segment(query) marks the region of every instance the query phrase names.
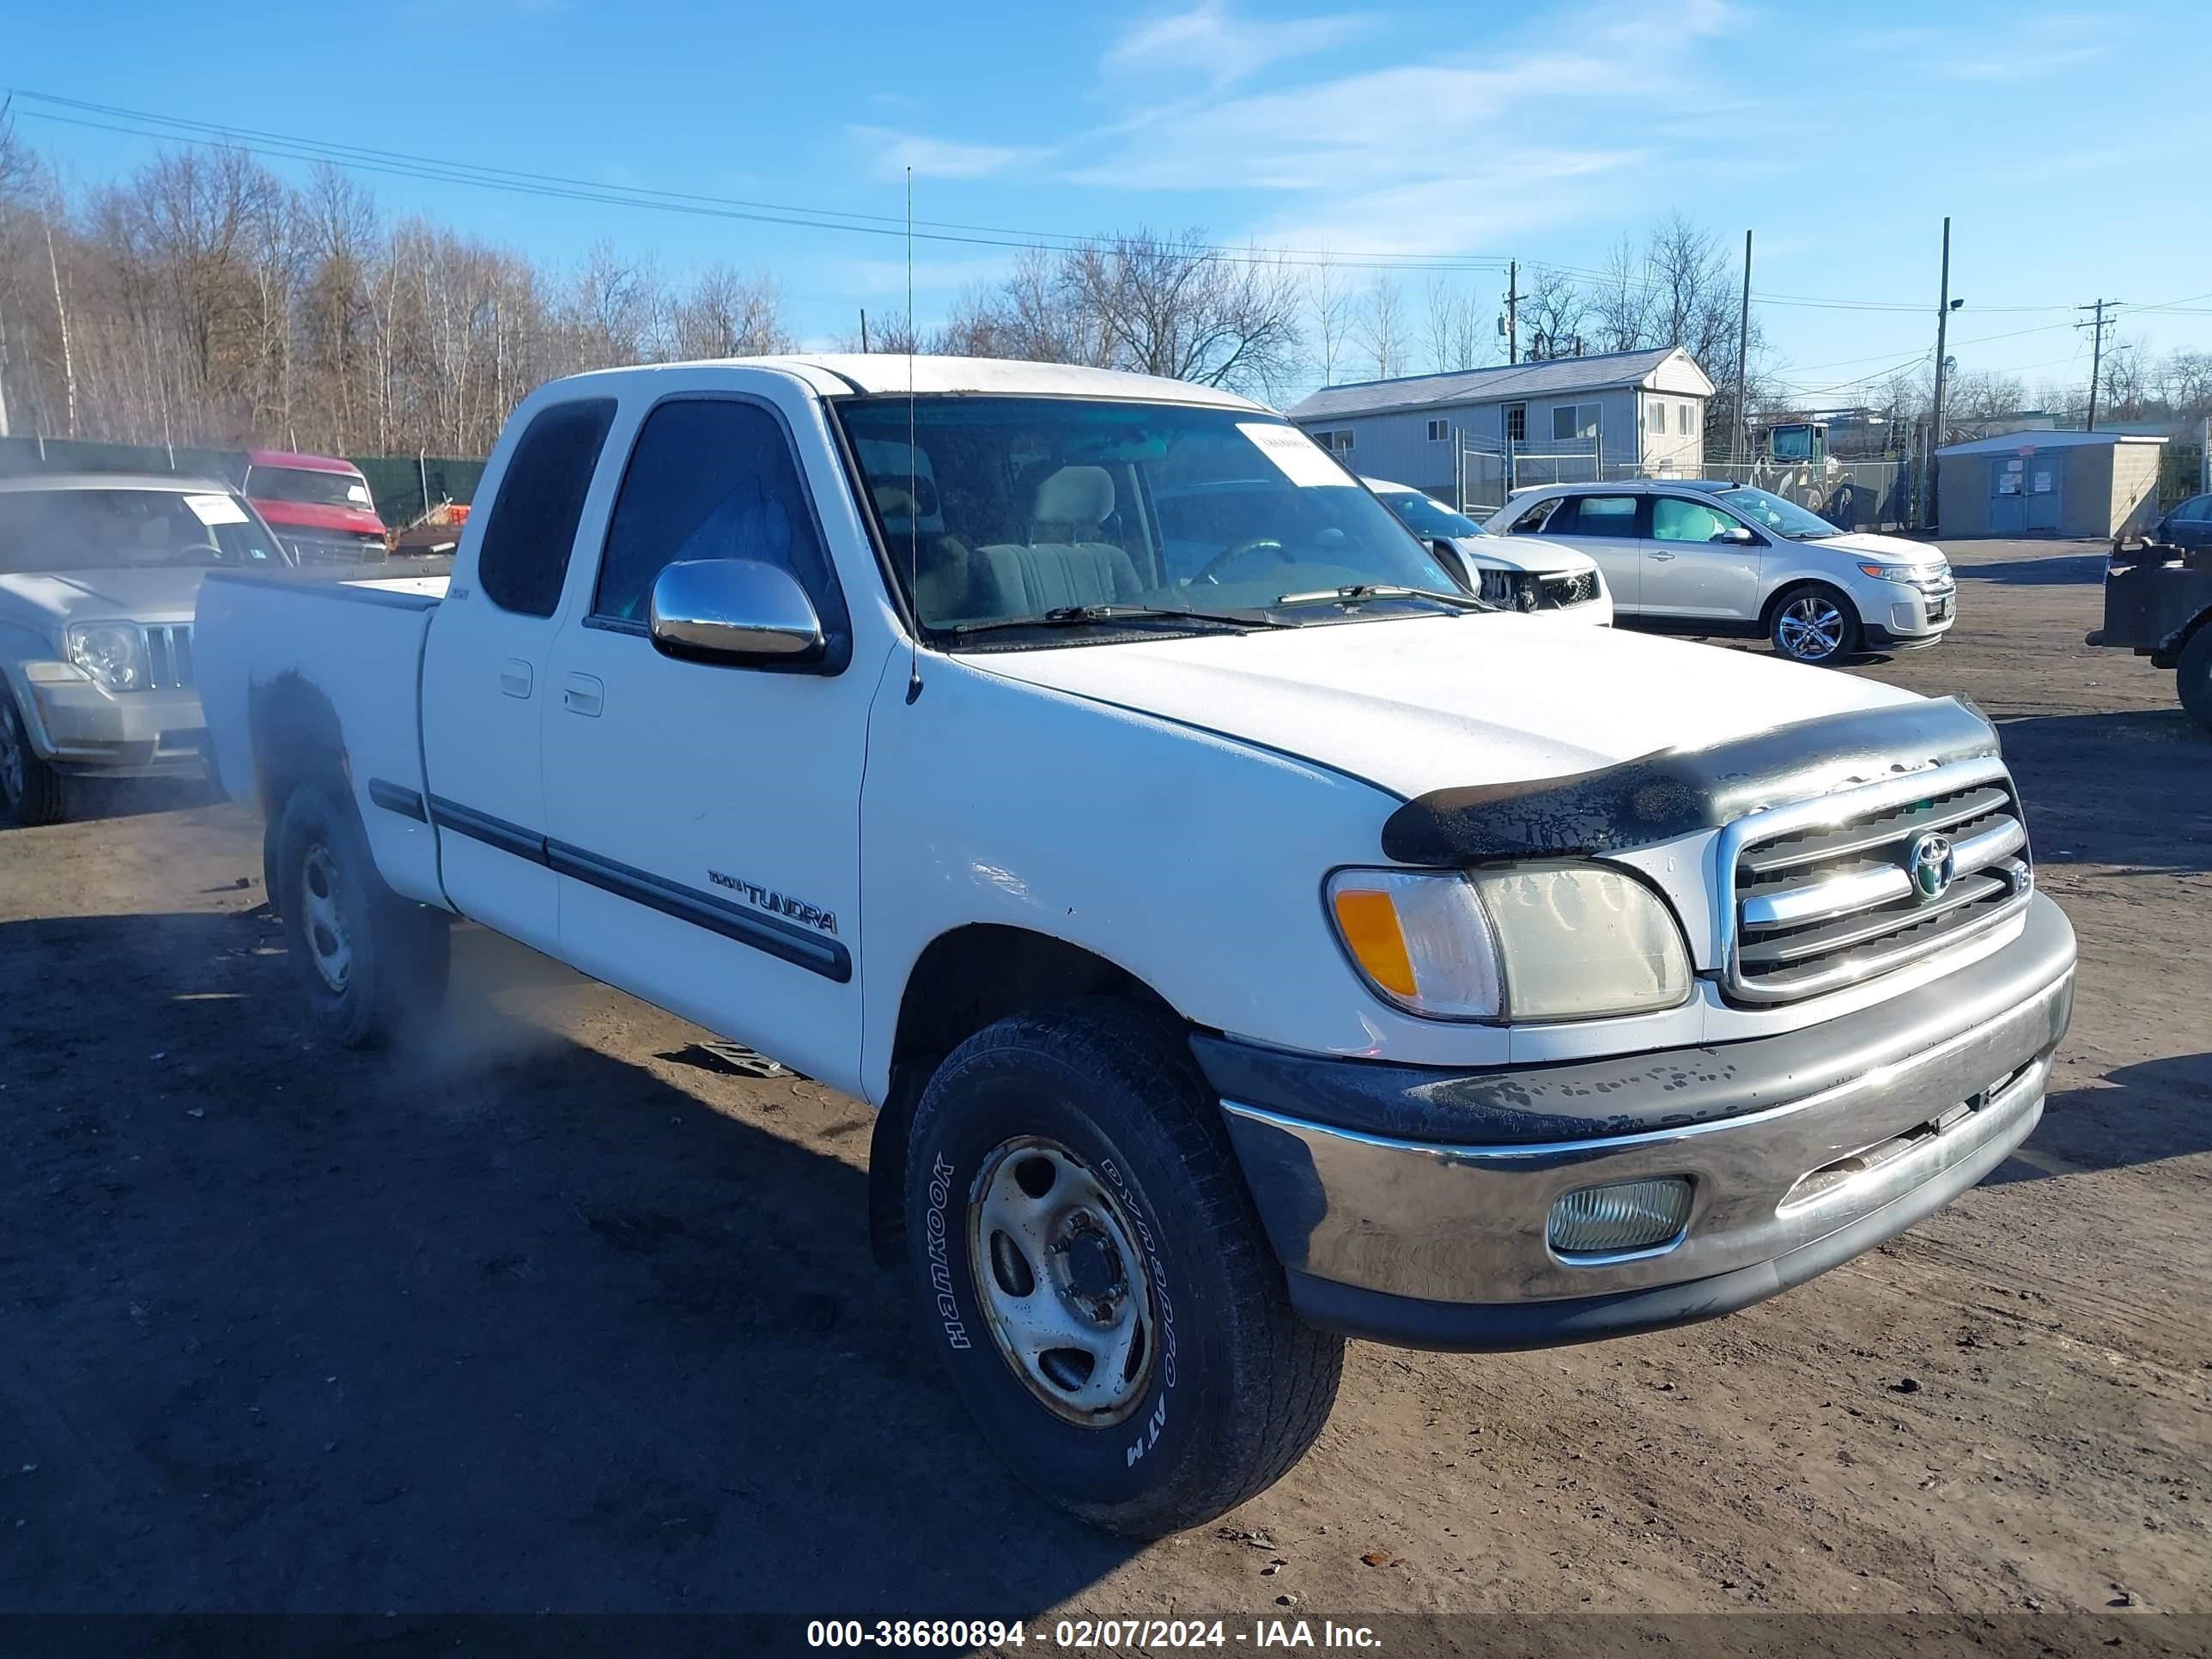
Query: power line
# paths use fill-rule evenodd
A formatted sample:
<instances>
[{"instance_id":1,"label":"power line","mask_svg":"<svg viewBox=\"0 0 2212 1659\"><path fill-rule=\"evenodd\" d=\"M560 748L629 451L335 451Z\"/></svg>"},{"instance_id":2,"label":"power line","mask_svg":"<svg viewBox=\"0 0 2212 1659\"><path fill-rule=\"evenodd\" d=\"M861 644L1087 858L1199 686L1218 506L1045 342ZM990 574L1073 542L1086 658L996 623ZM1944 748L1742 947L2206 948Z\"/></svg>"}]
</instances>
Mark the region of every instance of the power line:
<instances>
[{"instance_id":1,"label":"power line","mask_svg":"<svg viewBox=\"0 0 2212 1659\"><path fill-rule=\"evenodd\" d=\"M8 89L16 97L55 107L21 111L41 121L193 147L240 149L295 161L325 162L351 171L544 198L811 229L884 236L905 235L902 216L597 181L201 120L18 88ZM1304 247L1267 247L1198 243L1194 249L1231 262L1311 268L1331 266L1371 271L1425 271L1444 275L1504 270L1515 256L1397 250L1344 252ZM1066 249L1097 240L1079 233L961 222L917 220L914 234L919 240L1007 249ZM1871 313L1919 311L1918 303L1754 291L1751 298L1762 305ZM1562 264L1546 267L1586 283L1621 283L1644 292L1664 291L1669 284L1659 279ZM1990 313L2060 312L2071 307L2064 304L1992 304L1976 307Z\"/></svg>"}]
</instances>

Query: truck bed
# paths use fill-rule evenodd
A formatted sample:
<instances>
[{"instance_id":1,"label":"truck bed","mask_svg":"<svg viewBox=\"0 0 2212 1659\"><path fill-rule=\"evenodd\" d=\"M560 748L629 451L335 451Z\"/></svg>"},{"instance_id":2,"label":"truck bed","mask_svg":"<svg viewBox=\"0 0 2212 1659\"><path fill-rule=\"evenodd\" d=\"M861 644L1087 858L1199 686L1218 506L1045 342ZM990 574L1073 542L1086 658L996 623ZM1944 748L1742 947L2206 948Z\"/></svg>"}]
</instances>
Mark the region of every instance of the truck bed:
<instances>
[{"instance_id":1,"label":"truck bed","mask_svg":"<svg viewBox=\"0 0 2212 1659\"><path fill-rule=\"evenodd\" d=\"M195 625L195 660L207 723L211 772L226 794L265 811L281 771L334 759L351 787L379 868L396 892L442 906L434 835L421 813L425 782L420 726L420 673L428 623L447 589L445 574L348 579L216 572L201 586Z\"/></svg>"}]
</instances>

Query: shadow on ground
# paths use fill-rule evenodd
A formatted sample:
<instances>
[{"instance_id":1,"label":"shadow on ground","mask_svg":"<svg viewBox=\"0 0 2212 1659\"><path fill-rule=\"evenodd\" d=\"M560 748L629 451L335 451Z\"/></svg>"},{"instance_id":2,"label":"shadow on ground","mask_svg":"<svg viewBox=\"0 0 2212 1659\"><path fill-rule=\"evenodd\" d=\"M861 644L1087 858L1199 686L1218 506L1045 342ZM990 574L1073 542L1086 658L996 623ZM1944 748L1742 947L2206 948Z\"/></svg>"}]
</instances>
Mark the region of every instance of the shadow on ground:
<instances>
[{"instance_id":1,"label":"shadow on ground","mask_svg":"<svg viewBox=\"0 0 2212 1659\"><path fill-rule=\"evenodd\" d=\"M2099 1172L2212 1151L2212 1052L2154 1060L2115 1070L2104 1079L2105 1086L2070 1090L2051 1094L2040 1122L2024 1150L2046 1155L2067 1170ZM2050 1178L2054 1171L2014 1158L2003 1163L1983 1184Z\"/></svg>"},{"instance_id":2,"label":"shadow on ground","mask_svg":"<svg viewBox=\"0 0 2212 1659\"><path fill-rule=\"evenodd\" d=\"M1963 563L1954 561L1951 567L1954 576L2017 586L2102 585L2110 552L2102 544L2079 552L2055 552L2046 556Z\"/></svg>"},{"instance_id":3,"label":"shadow on ground","mask_svg":"<svg viewBox=\"0 0 2212 1659\"><path fill-rule=\"evenodd\" d=\"M2212 792L2205 783L2212 767L2212 737L2179 708L2033 717L1999 721L2004 755L2021 790L2039 864L2083 861L2166 871L2212 871Z\"/></svg>"},{"instance_id":4,"label":"shadow on ground","mask_svg":"<svg viewBox=\"0 0 2212 1659\"><path fill-rule=\"evenodd\" d=\"M697 1095L533 1023L528 1006L581 981L486 934L459 939L453 1021L419 1048L357 1056L314 1041L296 1016L279 932L264 912L51 918L0 925L0 1037L10 1056L0 1109L9 1142L0 1198L0 1448L7 1470L5 1609L743 1610L891 1616L953 1607L996 1619L1030 1615L1070 1598L1131 1554L1031 1497L982 1449L866 1245L863 1174L781 1129L780 1115L836 1119L860 1109L788 1084L703 1079ZM120 1000L144 1013L127 1031L100 1021Z\"/></svg>"}]
</instances>

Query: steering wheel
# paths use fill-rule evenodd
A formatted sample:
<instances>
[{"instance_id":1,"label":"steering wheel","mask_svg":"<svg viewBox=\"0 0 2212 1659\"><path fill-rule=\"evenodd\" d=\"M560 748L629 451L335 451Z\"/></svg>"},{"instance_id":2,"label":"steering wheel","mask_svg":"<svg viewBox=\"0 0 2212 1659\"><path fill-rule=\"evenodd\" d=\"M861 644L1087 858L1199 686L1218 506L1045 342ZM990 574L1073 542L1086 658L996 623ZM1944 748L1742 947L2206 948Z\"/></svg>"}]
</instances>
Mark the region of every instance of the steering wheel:
<instances>
[{"instance_id":1,"label":"steering wheel","mask_svg":"<svg viewBox=\"0 0 2212 1659\"><path fill-rule=\"evenodd\" d=\"M1294 562L1280 540L1273 538L1261 537L1246 539L1233 544L1217 555L1191 578L1192 584L1203 583L1219 585L1219 572L1245 555L1264 549L1273 550L1279 562L1286 564Z\"/></svg>"}]
</instances>

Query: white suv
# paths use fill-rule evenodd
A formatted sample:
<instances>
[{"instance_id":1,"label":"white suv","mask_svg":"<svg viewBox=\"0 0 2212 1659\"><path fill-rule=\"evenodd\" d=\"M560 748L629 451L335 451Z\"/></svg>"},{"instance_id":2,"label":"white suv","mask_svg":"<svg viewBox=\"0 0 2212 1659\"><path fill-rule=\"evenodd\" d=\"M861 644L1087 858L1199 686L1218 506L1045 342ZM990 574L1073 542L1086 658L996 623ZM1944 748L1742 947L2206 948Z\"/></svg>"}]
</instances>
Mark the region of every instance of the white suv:
<instances>
[{"instance_id":1,"label":"white suv","mask_svg":"<svg viewBox=\"0 0 2212 1659\"><path fill-rule=\"evenodd\" d=\"M1597 562L1620 618L1705 632L1764 632L1778 653L1802 663L1825 664L1863 649L1907 649L1937 644L1955 619L1955 591L1947 558L1935 547L1887 536L1845 532L1777 495L1721 481L1638 481L1549 486L1515 493L1492 520L1510 536L1566 538Z\"/></svg>"}]
</instances>

